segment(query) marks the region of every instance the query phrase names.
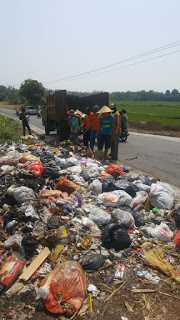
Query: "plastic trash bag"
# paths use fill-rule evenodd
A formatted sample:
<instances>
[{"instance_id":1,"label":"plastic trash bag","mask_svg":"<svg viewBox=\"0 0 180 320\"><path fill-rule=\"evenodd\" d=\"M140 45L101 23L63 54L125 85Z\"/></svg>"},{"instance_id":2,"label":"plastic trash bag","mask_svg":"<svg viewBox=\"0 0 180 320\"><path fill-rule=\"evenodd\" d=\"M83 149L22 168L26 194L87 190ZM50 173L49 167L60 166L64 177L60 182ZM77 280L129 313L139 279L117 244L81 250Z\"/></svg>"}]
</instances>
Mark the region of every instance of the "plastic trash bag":
<instances>
[{"instance_id":1,"label":"plastic trash bag","mask_svg":"<svg viewBox=\"0 0 180 320\"><path fill-rule=\"evenodd\" d=\"M92 191L90 192L94 195L97 195L102 193L102 183L98 180L96 179L90 184L88 189Z\"/></svg>"},{"instance_id":2,"label":"plastic trash bag","mask_svg":"<svg viewBox=\"0 0 180 320\"><path fill-rule=\"evenodd\" d=\"M127 193L133 198L136 196L136 192L139 190L137 188L133 183L126 179L121 179L123 180L118 180L114 182L114 186L115 186L114 190L123 190Z\"/></svg>"},{"instance_id":3,"label":"plastic trash bag","mask_svg":"<svg viewBox=\"0 0 180 320\"><path fill-rule=\"evenodd\" d=\"M99 172L97 168L95 167L92 167L88 168L82 168L82 175L85 180L86 181L90 179L90 178L92 179L90 180L95 179L99 176Z\"/></svg>"},{"instance_id":4,"label":"plastic trash bag","mask_svg":"<svg viewBox=\"0 0 180 320\"><path fill-rule=\"evenodd\" d=\"M65 177L61 177L55 188L55 190L59 190L63 192L67 192L69 194L73 193L73 192L78 190L80 187L76 184L73 182L69 180Z\"/></svg>"},{"instance_id":5,"label":"plastic trash bag","mask_svg":"<svg viewBox=\"0 0 180 320\"><path fill-rule=\"evenodd\" d=\"M83 270L84 270L89 273L93 273L93 272L97 271L103 266L105 259L102 254L96 254L92 255L86 258L86 260L81 263L81 264L83 268Z\"/></svg>"},{"instance_id":6,"label":"plastic trash bag","mask_svg":"<svg viewBox=\"0 0 180 320\"><path fill-rule=\"evenodd\" d=\"M15 199L18 203L29 202L35 199L35 195L33 190L27 187L23 186L19 187L14 189L14 193L13 194Z\"/></svg>"},{"instance_id":7,"label":"plastic trash bag","mask_svg":"<svg viewBox=\"0 0 180 320\"><path fill-rule=\"evenodd\" d=\"M50 312L55 313L68 313L69 316L72 316L75 312L79 312L84 300L86 291L86 276L81 266L78 262L71 261L67 261L63 263L58 265L57 265L53 271L41 282L41 286L46 287L49 291L48 295L46 290L47 296L45 302L45 306Z\"/></svg>"},{"instance_id":8,"label":"plastic trash bag","mask_svg":"<svg viewBox=\"0 0 180 320\"><path fill-rule=\"evenodd\" d=\"M39 217L35 210L31 204L29 204L25 209L25 216L27 217L31 217L37 219L39 219Z\"/></svg>"},{"instance_id":9,"label":"plastic trash bag","mask_svg":"<svg viewBox=\"0 0 180 320\"><path fill-rule=\"evenodd\" d=\"M180 206L178 206L178 207L174 209L173 214L173 215L177 228L180 228Z\"/></svg>"},{"instance_id":10,"label":"plastic trash bag","mask_svg":"<svg viewBox=\"0 0 180 320\"><path fill-rule=\"evenodd\" d=\"M14 166L6 165L4 165L1 167L2 173L0 174L5 175L10 172L14 170Z\"/></svg>"},{"instance_id":11,"label":"plastic trash bag","mask_svg":"<svg viewBox=\"0 0 180 320\"><path fill-rule=\"evenodd\" d=\"M115 222L122 226L126 228L126 229L134 227L134 219L131 213L127 211L125 211L121 209L116 209L112 211L111 215Z\"/></svg>"},{"instance_id":12,"label":"plastic trash bag","mask_svg":"<svg viewBox=\"0 0 180 320\"><path fill-rule=\"evenodd\" d=\"M15 150L11 150L13 151L9 151L6 155L6 156L0 158L0 166L3 165L8 165L12 166L16 165L19 161L20 157L21 159L21 154L17 151Z\"/></svg>"},{"instance_id":13,"label":"plastic trash bag","mask_svg":"<svg viewBox=\"0 0 180 320\"><path fill-rule=\"evenodd\" d=\"M145 185L151 186L152 182L153 183L152 179L151 179L146 176L142 174L140 175L135 179L137 180L141 180L141 182Z\"/></svg>"},{"instance_id":14,"label":"plastic trash bag","mask_svg":"<svg viewBox=\"0 0 180 320\"><path fill-rule=\"evenodd\" d=\"M110 175L106 177L101 179L102 187L102 192L108 192L113 191L117 188L114 185L115 180L113 176Z\"/></svg>"},{"instance_id":15,"label":"plastic trash bag","mask_svg":"<svg viewBox=\"0 0 180 320\"><path fill-rule=\"evenodd\" d=\"M82 171L82 168L78 165L79 166L74 166L67 168L67 173L70 174L76 174L80 175Z\"/></svg>"},{"instance_id":16,"label":"plastic trash bag","mask_svg":"<svg viewBox=\"0 0 180 320\"><path fill-rule=\"evenodd\" d=\"M51 166L47 164L44 165L43 176L51 177L53 179L59 178L61 174L60 173L60 168L57 166Z\"/></svg>"},{"instance_id":17,"label":"plastic trash bag","mask_svg":"<svg viewBox=\"0 0 180 320\"><path fill-rule=\"evenodd\" d=\"M4 247L7 248L15 246L19 248L21 245L22 240L22 236L20 234L16 234L12 236L7 239L4 243Z\"/></svg>"},{"instance_id":18,"label":"plastic trash bag","mask_svg":"<svg viewBox=\"0 0 180 320\"><path fill-rule=\"evenodd\" d=\"M121 175L122 176L124 176L124 173L120 166L111 163L110 166L106 167L105 172L111 175L116 179L117 179L117 177Z\"/></svg>"},{"instance_id":19,"label":"plastic trash bag","mask_svg":"<svg viewBox=\"0 0 180 320\"><path fill-rule=\"evenodd\" d=\"M171 186L166 183L160 182L158 181L157 183L153 183L151 186L149 197L150 201L150 204L154 207L156 207L160 209L166 209L170 210L173 207L175 199L175 192Z\"/></svg>"},{"instance_id":20,"label":"plastic trash bag","mask_svg":"<svg viewBox=\"0 0 180 320\"><path fill-rule=\"evenodd\" d=\"M20 163L25 163L29 161L39 161L40 159L39 158L35 156L30 153L26 153L26 152L22 154L20 159Z\"/></svg>"},{"instance_id":21,"label":"plastic trash bag","mask_svg":"<svg viewBox=\"0 0 180 320\"><path fill-rule=\"evenodd\" d=\"M163 245L158 245L153 249L152 249L149 251L143 250L144 253L148 262L149 262L155 267L161 271L165 274L172 277L177 281L180 282L180 272L175 270L168 262L168 261L165 257L165 252L166 248L169 249L169 245L168 247Z\"/></svg>"},{"instance_id":22,"label":"plastic trash bag","mask_svg":"<svg viewBox=\"0 0 180 320\"><path fill-rule=\"evenodd\" d=\"M57 229L59 226L60 222L59 217L54 217L50 218L47 222L47 225L49 229Z\"/></svg>"},{"instance_id":23,"label":"plastic trash bag","mask_svg":"<svg viewBox=\"0 0 180 320\"><path fill-rule=\"evenodd\" d=\"M130 239L129 235L126 230L119 225L118 224L112 223L113 224L108 224L104 229L101 236L102 244L105 248L109 249L113 248L117 250L121 250L129 247L131 243L131 239Z\"/></svg>"},{"instance_id":24,"label":"plastic trash bag","mask_svg":"<svg viewBox=\"0 0 180 320\"><path fill-rule=\"evenodd\" d=\"M34 172L34 173L36 176L37 177L41 177L41 176L43 172L44 165L40 162L35 162L31 164L28 168L28 170Z\"/></svg>"},{"instance_id":25,"label":"plastic trash bag","mask_svg":"<svg viewBox=\"0 0 180 320\"><path fill-rule=\"evenodd\" d=\"M132 183L138 188L138 191L146 191L146 192L150 190L150 186L145 184L142 184L144 183L140 180L136 180Z\"/></svg>"},{"instance_id":26,"label":"plastic trash bag","mask_svg":"<svg viewBox=\"0 0 180 320\"><path fill-rule=\"evenodd\" d=\"M35 252L35 247L36 249L37 242L34 238L30 233L29 233L25 234L25 235L22 240L22 243L21 243L27 257L31 257L34 256Z\"/></svg>"},{"instance_id":27,"label":"plastic trash bag","mask_svg":"<svg viewBox=\"0 0 180 320\"><path fill-rule=\"evenodd\" d=\"M86 217L82 216L84 217L81 217L82 220L82 224L87 228L93 233L98 234L102 233L101 232L99 228L96 224L97 223L93 222L90 218Z\"/></svg>"},{"instance_id":28,"label":"plastic trash bag","mask_svg":"<svg viewBox=\"0 0 180 320\"><path fill-rule=\"evenodd\" d=\"M143 216L137 212L134 212L133 210L132 214L134 218L135 224L136 227L140 227L145 225L145 221Z\"/></svg>"},{"instance_id":29,"label":"plastic trash bag","mask_svg":"<svg viewBox=\"0 0 180 320\"><path fill-rule=\"evenodd\" d=\"M134 199L133 197L132 204L133 208L135 208L140 205L144 205L148 199L148 194L144 191L139 191L136 193L136 197Z\"/></svg>"},{"instance_id":30,"label":"plastic trash bag","mask_svg":"<svg viewBox=\"0 0 180 320\"><path fill-rule=\"evenodd\" d=\"M64 169L68 168L72 166L77 166L78 164L78 160L76 158L72 157L67 159L66 159L65 163L61 162L61 167Z\"/></svg>"},{"instance_id":31,"label":"plastic trash bag","mask_svg":"<svg viewBox=\"0 0 180 320\"><path fill-rule=\"evenodd\" d=\"M100 225L105 225L109 223L111 218L110 214L103 210L97 207L92 205L90 208L90 210L89 219L90 219L96 223L97 225L102 226Z\"/></svg>"},{"instance_id":32,"label":"plastic trash bag","mask_svg":"<svg viewBox=\"0 0 180 320\"><path fill-rule=\"evenodd\" d=\"M122 190L116 190L116 191L101 193L103 194L98 195L98 199L103 202L104 205L108 207L111 206L111 207L124 206L122 205L130 206L131 208L132 204L132 198L129 194Z\"/></svg>"},{"instance_id":33,"label":"plastic trash bag","mask_svg":"<svg viewBox=\"0 0 180 320\"><path fill-rule=\"evenodd\" d=\"M155 227L150 226L148 227L144 227L143 230L145 230L149 235L162 241L169 242L173 236L173 232L169 229L168 225L163 222L161 222L161 224Z\"/></svg>"}]
</instances>

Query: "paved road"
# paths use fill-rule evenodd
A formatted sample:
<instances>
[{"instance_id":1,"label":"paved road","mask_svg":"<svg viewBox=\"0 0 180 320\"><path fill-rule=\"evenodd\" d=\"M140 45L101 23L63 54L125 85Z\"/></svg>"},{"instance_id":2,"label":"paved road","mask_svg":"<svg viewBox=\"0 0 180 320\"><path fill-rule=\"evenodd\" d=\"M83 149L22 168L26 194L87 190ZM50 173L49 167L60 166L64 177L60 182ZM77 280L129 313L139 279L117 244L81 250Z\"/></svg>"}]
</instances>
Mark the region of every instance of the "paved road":
<instances>
[{"instance_id":1,"label":"paved road","mask_svg":"<svg viewBox=\"0 0 180 320\"><path fill-rule=\"evenodd\" d=\"M162 180L168 182L173 185L180 187L180 138L169 137L145 134L131 133L126 143L120 143L119 148L119 160L133 167L133 168L141 170L153 176L158 177ZM30 124L40 128L40 133L44 133L44 128L41 123L41 119L39 119L35 116L31 116L30 120ZM10 115L17 119L13 110L9 109L1 108L0 112Z\"/></svg>"}]
</instances>

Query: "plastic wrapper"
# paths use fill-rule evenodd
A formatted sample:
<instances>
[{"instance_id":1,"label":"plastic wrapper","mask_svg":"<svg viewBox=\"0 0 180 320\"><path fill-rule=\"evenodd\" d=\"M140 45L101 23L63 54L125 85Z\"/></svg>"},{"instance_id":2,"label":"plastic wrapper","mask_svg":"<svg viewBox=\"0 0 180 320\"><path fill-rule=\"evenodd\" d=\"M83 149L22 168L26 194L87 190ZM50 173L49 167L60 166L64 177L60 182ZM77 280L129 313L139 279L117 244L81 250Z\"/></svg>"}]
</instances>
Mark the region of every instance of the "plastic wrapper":
<instances>
[{"instance_id":1,"label":"plastic wrapper","mask_svg":"<svg viewBox=\"0 0 180 320\"><path fill-rule=\"evenodd\" d=\"M111 215L114 221L120 225L126 228L126 229L134 227L134 219L131 213L130 212L119 209L116 209L112 211Z\"/></svg>"},{"instance_id":2,"label":"plastic wrapper","mask_svg":"<svg viewBox=\"0 0 180 320\"><path fill-rule=\"evenodd\" d=\"M21 155L18 151L14 150L10 151L9 151L6 156L0 158L0 166L4 165L8 165L12 166L16 165L19 161L21 157Z\"/></svg>"},{"instance_id":3,"label":"plastic wrapper","mask_svg":"<svg viewBox=\"0 0 180 320\"><path fill-rule=\"evenodd\" d=\"M150 204L154 207L156 207L160 209L166 209L170 210L173 207L175 199L175 193L172 187L166 183L160 182L159 181L156 183L151 185L150 194L149 193Z\"/></svg>"},{"instance_id":4,"label":"plastic wrapper","mask_svg":"<svg viewBox=\"0 0 180 320\"><path fill-rule=\"evenodd\" d=\"M98 199L103 202L104 205L108 207L111 206L111 207L126 206L132 206L132 198L129 194L122 190L116 190L116 191L101 193L103 194L98 195Z\"/></svg>"},{"instance_id":5,"label":"plastic wrapper","mask_svg":"<svg viewBox=\"0 0 180 320\"><path fill-rule=\"evenodd\" d=\"M180 250L180 232L179 230L175 237L173 241Z\"/></svg>"},{"instance_id":6,"label":"plastic wrapper","mask_svg":"<svg viewBox=\"0 0 180 320\"><path fill-rule=\"evenodd\" d=\"M22 235L20 234L17 234L13 235L7 239L4 243L4 247L7 248L13 247L13 246L15 247L16 245L16 249L20 247L21 245L22 239Z\"/></svg>"},{"instance_id":7,"label":"plastic wrapper","mask_svg":"<svg viewBox=\"0 0 180 320\"><path fill-rule=\"evenodd\" d=\"M98 234L102 233L101 232L99 228L96 224L96 223L91 220L91 219L86 217L82 217L82 224L89 229L92 233Z\"/></svg>"},{"instance_id":8,"label":"plastic wrapper","mask_svg":"<svg viewBox=\"0 0 180 320\"><path fill-rule=\"evenodd\" d=\"M78 262L70 261L65 262L56 266L54 270L41 282L41 286L46 287L49 291L45 301L45 306L50 312L64 314L62 313L67 313L72 316L74 313L79 311L84 301L86 290L86 276L81 266Z\"/></svg>"},{"instance_id":9,"label":"plastic wrapper","mask_svg":"<svg viewBox=\"0 0 180 320\"><path fill-rule=\"evenodd\" d=\"M67 192L69 194L73 193L73 192L78 190L80 187L76 184L74 182L70 181L66 178L65 177L61 177L55 188L57 190L59 190L63 192Z\"/></svg>"},{"instance_id":10,"label":"plastic wrapper","mask_svg":"<svg viewBox=\"0 0 180 320\"><path fill-rule=\"evenodd\" d=\"M99 270L103 265L105 260L102 254L94 254L90 256L85 259L86 260L81 263L81 264L84 270L87 272L91 273Z\"/></svg>"},{"instance_id":11,"label":"plastic wrapper","mask_svg":"<svg viewBox=\"0 0 180 320\"><path fill-rule=\"evenodd\" d=\"M124 173L120 166L111 163L110 166L106 167L105 172L106 172L111 175L112 175L116 180L118 176L124 176Z\"/></svg>"}]
</instances>

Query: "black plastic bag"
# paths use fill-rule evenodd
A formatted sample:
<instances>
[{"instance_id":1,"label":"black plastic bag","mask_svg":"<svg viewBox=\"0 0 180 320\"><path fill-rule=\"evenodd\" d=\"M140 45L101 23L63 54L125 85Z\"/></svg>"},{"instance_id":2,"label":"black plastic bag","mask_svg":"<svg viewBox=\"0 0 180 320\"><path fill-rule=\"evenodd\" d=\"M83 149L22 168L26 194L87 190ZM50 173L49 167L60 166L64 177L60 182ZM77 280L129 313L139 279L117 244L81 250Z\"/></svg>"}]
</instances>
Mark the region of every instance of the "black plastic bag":
<instances>
[{"instance_id":1,"label":"black plastic bag","mask_svg":"<svg viewBox=\"0 0 180 320\"><path fill-rule=\"evenodd\" d=\"M140 175L135 179L137 180L141 180L143 184L150 186L151 186L151 185L153 182L154 181L150 179L146 176L142 174Z\"/></svg>"},{"instance_id":2,"label":"black plastic bag","mask_svg":"<svg viewBox=\"0 0 180 320\"><path fill-rule=\"evenodd\" d=\"M113 190L122 190L126 192L133 198L136 196L136 192L138 191L138 188L130 181L126 179L120 179L122 180L118 180L114 182L114 185L116 189Z\"/></svg>"},{"instance_id":3,"label":"black plastic bag","mask_svg":"<svg viewBox=\"0 0 180 320\"><path fill-rule=\"evenodd\" d=\"M113 223L112 224L108 224L104 229L102 233L102 238L101 236L102 244L103 246L108 249L113 248L117 250L121 250L129 247L131 243L131 240L128 233L127 233L126 229L122 228L123 227L117 224Z\"/></svg>"},{"instance_id":4,"label":"black plastic bag","mask_svg":"<svg viewBox=\"0 0 180 320\"><path fill-rule=\"evenodd\" d=\"M48 229L51 229L49 230L53 229L57 229L59 226L60 220L59 222L59 217L52 217L54 218L50 218L47 222Z\"/></svg>"},{"instance_id":5,"label":"black plastic bag","mask_svg":"<svg viewBox=\"0 0 180 320\"><path fill-rule=\"evenodd\" d=\"M36 246L37 244L37 242L30 233L29 233L25 234L25 235L22 240L22 246L24 249L25 253L27 257L32 257L34 255Z\"/></svg>"},{"instance_id":6,"label":"black plastic bag","mask_svg":"<svg viewBox=\"0 0 180 320\"><path fill-rule=\"evenodd\" d=\"M136 212L132 211L132 214L134 218L135 224L136 227L140 227L145 225L145 221L143 217L143 216Z\"/></svg>"},{"instance_id":7,"label":"black plastic bag","mask_svg":"<svg viewBox=\"0 0 180 320\"><path fill-rule=\"evenodd\" d=\"M180 228L180 206L178 206L175 210L174 208L173 214L174 218L177 228Z\"/></svg>"},{"instance_id":8,"label":"black plastic bag","mask_svg":"<svg viewBox=\"0 0 180 320\"><path fill-rule=\"evenodd\" d=\"M116 190L116 187L114 185L115 180L113 176L109 177L108 177L101 179L102 187L102 192L110 192Z\"/></svg>"},{"instance_id":9,"label":"black plastic bag","mask_svg":"<svg viewBox=\"0 0 180 320\"><path fill-rule=\"evenodd\" d=\"M94 255L93 255L87 258L86 261L82 262L81 264L84 270L89 273L92 273L100 269L103 265L105 260L102 254L96 254Z\"/></svg>"},{"instance_id":10,"label":"black plastic bag","mask_svg":"<svg viewBox=\"0 0 180 320\"><path fill-rule=\"evenodd\" d=\"M43 176L52 177L50 178L56 179L54 178L59 178L61 174L60 175L60 171L59 167L55 166L56 167L52 166L45 165L44 168L43 172Z\"/></svg>"}]
</instances>

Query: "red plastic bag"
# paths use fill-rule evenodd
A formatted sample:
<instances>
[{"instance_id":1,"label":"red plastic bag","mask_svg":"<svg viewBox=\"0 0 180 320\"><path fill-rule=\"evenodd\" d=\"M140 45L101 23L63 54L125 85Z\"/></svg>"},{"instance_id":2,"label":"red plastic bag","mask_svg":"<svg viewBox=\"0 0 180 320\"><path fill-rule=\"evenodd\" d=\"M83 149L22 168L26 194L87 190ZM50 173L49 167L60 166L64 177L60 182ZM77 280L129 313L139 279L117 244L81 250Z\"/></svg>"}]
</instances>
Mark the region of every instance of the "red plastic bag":
<instances>
[{"instance_id":1,"label":"red plastic bag","mask_svg":"<svg viewBox=\"0 0 180 320\"><path fill-rule=\"evenodd\" d=\"M180 250L180 230L176 235L173 241Z\"/></svg>"},{"instance_id":2,"label":"red plastic bag","mask_svg":"<svg viewBox=\"0 0 180 320\"><path fill-rule=\"evenodd\" d=\"M114 164L111 163L110 166L106 167L105 172L106 172L111 175L112 175L116 180L119 175L123 176L124 174L122 169L118 165Z\"/></svg>"},{"instance_id":3,"label":"red plastic bag","mask_svg":"<svg viewBox=\"0 0 180 320\"><path fill-rule=\"evenodd\" d=\"M63 192L67 192L69 194L73 193L76 190L80 188L78 185L71 181L70 181L65 177L61 177L55 188L55 190L59 190Z\"/></svg>"},{"instance_id":4,"label":"red plastic bag","mask_svg":"<svg viewBox=\"0 0 180 320\"><path fill-rule=\"evenodd\" d=\"M73 315L74 313L79 311L84 301L86 290L86 276L84 271L79 263L74 261L67 261L55 267L55 269L41 282L41 286L45 285L47 286L49 282L50 288L49 286L50 291L45 301L45 305L48 310L53 313L69 313L69 315Z\"/></svg>"},{"instance_id":5,"label":"red plastic bag","mask_svg":"<svg viewBox=\"0 0 180 320\"><path fill-rule=\"evenodd\" d=\"M29 166L28 170L34 172L34 173L36 176L37 177L41 177L42 173L43 173L44 165L40 162L35 162L33 163Z\"/></svg>"}]
</instances>

